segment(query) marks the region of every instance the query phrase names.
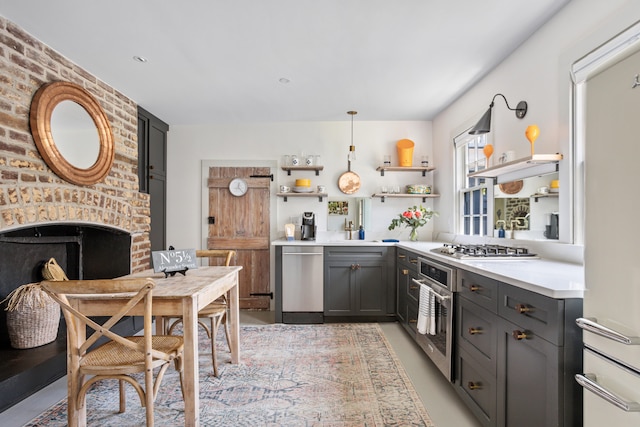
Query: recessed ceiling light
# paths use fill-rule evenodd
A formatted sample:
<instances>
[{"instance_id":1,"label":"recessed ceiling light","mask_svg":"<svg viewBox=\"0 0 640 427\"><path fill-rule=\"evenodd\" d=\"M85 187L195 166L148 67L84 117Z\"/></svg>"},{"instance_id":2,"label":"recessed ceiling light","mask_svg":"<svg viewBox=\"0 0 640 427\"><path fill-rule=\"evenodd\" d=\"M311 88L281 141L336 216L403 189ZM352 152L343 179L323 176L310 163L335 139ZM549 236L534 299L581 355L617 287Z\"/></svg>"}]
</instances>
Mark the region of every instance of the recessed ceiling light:
<instances>
[{"instance_id":1,"label":"recessed ceiling light","mask_svg":"<svg viewBox=\"0 0 640 427\"><path fill-rule=\"evenodd\" d=\"M290 79L289 79L285 77L281 77L279 80L279 82L283 84L287 84L290 83Z\"/></svg>"},{"instance_id":2,"label":"recessed ceiling light","mask_svg":"<svg viewBox=\"0 0 640 427\"><path fill-rule=\"evenodd\" d=\"M145 63L148 61L145 57L139 56L135 55L137 56L133 56L133 59L138 62Z\"/></svg>"}]
</instances>

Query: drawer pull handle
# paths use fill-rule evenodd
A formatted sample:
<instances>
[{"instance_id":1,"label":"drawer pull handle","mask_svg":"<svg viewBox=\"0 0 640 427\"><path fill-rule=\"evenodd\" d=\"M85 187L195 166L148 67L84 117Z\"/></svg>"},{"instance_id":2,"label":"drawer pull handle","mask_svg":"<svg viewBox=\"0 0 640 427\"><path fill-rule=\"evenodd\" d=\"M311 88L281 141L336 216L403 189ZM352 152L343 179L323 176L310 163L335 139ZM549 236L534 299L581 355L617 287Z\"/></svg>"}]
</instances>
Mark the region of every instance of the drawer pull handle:
<instances>
[{"instance_id":1,"label":"drawer pull handle","mask_svg":"<svg viewBox=\"0 0 640 427\"><path fill-rule=\"evenodd\" d=\"M412 290L418 290L419 288L418 286L410 285L409 289Z\"/></svg>"},{"instance_id":2,"label":"drawer pull handle","mask_svg":"<svg viewBox=\"0 0 640 427\"><path fill-rule=\"evenodd\" d=\"M482 384L479 382L475 382L469 381L471 382L468 382L467 386L469 390L478 390L482 389Z\"/></svg>"},{"instance_id":3,"label":"drawer pull handle","mask_svg":"<svg viewBox=\"0 0 640 427\"><path fill-rule=\"evenodd\" d=\"M408 323L417 323L417 319L409 319Z\"/></svg>"},{"instance_id":4,"label":"drawer pull handle","mask_svg":"<svg viewBox=\"0 0 640 427\"><path fill-rule=\"evenodd\" d=\"M640 345L640 336L626 336L620 332L614 330L606 327L598 323L596 318L578 318L575 323L582 329L587 331L626 345Z\"/></svg>"},{"instance_id":5,"label":"drawer pull handle","mask_svg":"<svg viewBox=\"0 0 640 427\"><path fill-rule=\"evenodd\" d=\"M410 263L415 264L419 263L418 262L418 260L416 259L410 259Z\"/></svg>"},{"instance_id":6,"label":"drawer pull handle","mask_svg":"<svg viewBox=\"0 0 640 427\"><path fill-rule=\"evenodd\" d=\"M529 338L528 337L528 333L527 335L526 331L514 330L512 333L513 338L517 340L521 340Z\"/></svg>"},{"instance_id":7,"label":"drawer pull handle","mask_svg":"<svg viewBox=\"0 0 640 427\"><path fill-rule=\"evenodd\" d=\"M599 397L621 409L626 412L640 412L640 403L626 400L622 397L609 390L598 383L596 375L591 373L586 373L584 374L576 374L575 377L576 381L584 388L590 391Z\"/></svg>"},{"instance_id":8,"label":"drawer pull handle","mask_svg":"<svg viewBox=\"0 0 640 427\"><path fill-rule=\"evenodd\" d=\"M407 275L409 274L409 270L407 269L403 269L402 272L403 275Z\"/></svg>"},{"instance_id":9,"label":"drawer pull handle","mask_svg":"<svg viewBox=\"0 0 640 427\"><path fill-rule=\"evenodd\" d=\"M405 259L406 257L407 256L403 254L399 254L398 257L400 259Z\"/></svg>"},{"instance_id":10,"label":"drawer pull handle","mask_svg":"<svg viewBox=\"0 0 640 427\"><path fill-rule=\"evenodd\" d=\"M482 334L483 332L484 331L480 328L475 328L471 327L468 329L468 333L471 335Z\"/></svg>"},{"instance_id":11,"label":"drawer pull handle","mask_svg":"<svg viewBox=\"0 0 640 427\"><path fill-rule=\"evenodd\" d=\"M533 312L533 308L528 306L525 304L516 304L515 307L515 309L518 313L523 314Z\"/></svg>"},{"instance_id":12,"label":"drawer pull handle","mask_svg":"<svg viewBox=\"0 0 640 427\"><path fill-rule=\"evenodd\" d=\"M482 288L478 285L471 285L469 288L471 292L476 292L481 290Z\"/></svg>"}]
</instances>

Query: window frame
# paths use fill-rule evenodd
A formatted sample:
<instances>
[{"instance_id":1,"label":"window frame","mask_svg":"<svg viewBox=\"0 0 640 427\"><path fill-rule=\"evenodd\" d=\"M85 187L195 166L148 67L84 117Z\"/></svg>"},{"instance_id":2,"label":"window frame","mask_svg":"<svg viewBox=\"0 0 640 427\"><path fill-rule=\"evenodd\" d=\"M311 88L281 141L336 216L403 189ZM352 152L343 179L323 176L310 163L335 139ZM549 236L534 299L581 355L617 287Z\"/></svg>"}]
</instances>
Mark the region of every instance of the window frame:
<instances>
[{"instance_id":1,"label":"window frame","mask_svg":"<svg viewBox=\"0 0 640 427\"><path fill-rule=\"evenodd\" d=\"M455 209L455 233L468 236L493 237L494 212L494 187L493 180L481 177L469 178L468 173L486 169L488 165L483 152L483 147L488 144L492 144L491 134L474 135L468 134L470 127L453 138L453 151L456 200ZM474 196L481 198L474 203Z\"/></svg>"}]
</instances>

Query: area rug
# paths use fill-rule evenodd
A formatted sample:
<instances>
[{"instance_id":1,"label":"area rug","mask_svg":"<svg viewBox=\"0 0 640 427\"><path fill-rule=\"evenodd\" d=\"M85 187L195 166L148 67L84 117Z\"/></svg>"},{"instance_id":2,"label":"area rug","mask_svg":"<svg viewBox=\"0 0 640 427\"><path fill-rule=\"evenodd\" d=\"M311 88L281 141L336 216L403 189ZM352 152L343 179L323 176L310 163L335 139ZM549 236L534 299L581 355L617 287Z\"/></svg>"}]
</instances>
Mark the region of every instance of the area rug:
<instances>
[{"instance_id":1,"label":"area rug","mask_svg":"<svg viewBox=\"0 0 640 427\"><path fill-rule=\"evenodd\" d=\"M434 426L410 381L379 325L374 323L291 325L282 324L241 326L241 363L233 366L222 332L217 343L220 378L213 377L209 346L204 331L200 335L200 418L202 426L252 426L296 426L338 427L373 426ZM132 388L128 386L126 414L118 414L118 389L116 381L103 381L93 386L87 397L87 422L89 426L140 426L145 424L144 410ZM171 367L165 376L156 401L155 418L157 426L184 426L184 404L181 396L178 375ZM25 426L66 426L66 398Z\"/></svg>"}]
</instances>

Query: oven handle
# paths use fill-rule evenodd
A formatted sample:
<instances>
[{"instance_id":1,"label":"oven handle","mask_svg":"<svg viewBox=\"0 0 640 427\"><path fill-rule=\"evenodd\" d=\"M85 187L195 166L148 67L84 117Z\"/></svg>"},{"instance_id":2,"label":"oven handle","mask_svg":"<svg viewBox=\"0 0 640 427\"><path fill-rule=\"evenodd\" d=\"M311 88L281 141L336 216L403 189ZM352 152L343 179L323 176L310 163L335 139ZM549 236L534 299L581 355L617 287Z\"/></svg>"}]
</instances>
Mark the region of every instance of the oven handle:
<instances>
[{"instance_id":1,"label":"oven handle","mask_svg":"<svg viewBox=\"0 0 640 427\"><path fill-rule=\"evenodd\" d=\"M423 282L423 281L412 278L413 282L419 285L424 285L428 291L428 292L433 294L439 301L443 301L450 300L452 296L448 295L444 295L446 296L441 295L433 290L428 284Z\"/></svg>"},{"instance_id":2,"label":"oven handle","mask_svg":"<svg viewBox=\"0 0 640 427\"><path fill-rule=\"evenodd\" d=\"M592 392L599 397L619 408L626 412L640 412L640 403L625 400L621 397L603 387L602 385L597 382L596 374L586 373L584 374L576 374L575 377L576 381L584 388Z\"/></svg>"},{"instance_id":3,"label":"oven handle","mask_svg":"<svg viewBox=\"0 0 640 427\"><path fill-rule=\"evenodd\" d=\"M640 345L640 337L630 336L626 336L614 330L599 324L595 318L576 318L576 324L582 329L626 345Z\"/></svg>"}]
</instances>

